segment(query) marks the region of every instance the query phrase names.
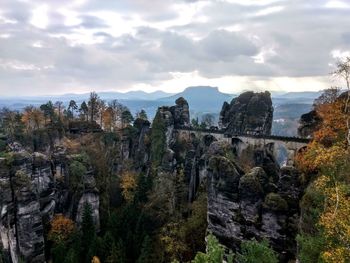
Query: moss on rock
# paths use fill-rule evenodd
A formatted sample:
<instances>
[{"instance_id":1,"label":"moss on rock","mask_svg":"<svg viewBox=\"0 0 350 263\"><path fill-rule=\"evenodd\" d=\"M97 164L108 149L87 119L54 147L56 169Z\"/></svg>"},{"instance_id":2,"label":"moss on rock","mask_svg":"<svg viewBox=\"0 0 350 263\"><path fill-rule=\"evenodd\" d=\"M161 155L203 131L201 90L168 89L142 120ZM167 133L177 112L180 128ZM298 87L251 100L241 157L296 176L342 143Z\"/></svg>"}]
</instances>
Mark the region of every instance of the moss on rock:
<instances>
[{"instance_id":1,"label":"moss on rock","mask_svg":"<svg viewBox=\"0 0 350 263\"><path fill-rule=\"evenodd\" d=\"M269 193L265 198L264 204L264 208L269 209L273 211L284 211L288 210L288 205L286 201L278 194L274 193Z\"/></svg>"}]
</instances>

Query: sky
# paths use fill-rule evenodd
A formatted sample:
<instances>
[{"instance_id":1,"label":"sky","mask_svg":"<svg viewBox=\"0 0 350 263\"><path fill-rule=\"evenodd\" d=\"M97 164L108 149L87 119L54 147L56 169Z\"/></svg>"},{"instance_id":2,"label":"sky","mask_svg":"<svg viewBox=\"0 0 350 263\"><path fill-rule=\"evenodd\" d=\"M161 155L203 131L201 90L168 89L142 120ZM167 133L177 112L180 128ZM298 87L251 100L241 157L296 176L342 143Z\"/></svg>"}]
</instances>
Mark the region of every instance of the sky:
<instances>
[{"instance_id":1,"label":"sky","mask_svg":"<svg viewBox=\"0 0 350 263\"><path fill-rule=\"evenodd\" d=\"M350 55L350 0L159 0L0 0L0 96L30 96L85 92L142 90L149 92L159 90L176 93L189 86L208 85L219 87L222 92L235 93L245 90L296 91L318 91L341 83L330 75L337 60Z\"/></svg>"}]
</instances>

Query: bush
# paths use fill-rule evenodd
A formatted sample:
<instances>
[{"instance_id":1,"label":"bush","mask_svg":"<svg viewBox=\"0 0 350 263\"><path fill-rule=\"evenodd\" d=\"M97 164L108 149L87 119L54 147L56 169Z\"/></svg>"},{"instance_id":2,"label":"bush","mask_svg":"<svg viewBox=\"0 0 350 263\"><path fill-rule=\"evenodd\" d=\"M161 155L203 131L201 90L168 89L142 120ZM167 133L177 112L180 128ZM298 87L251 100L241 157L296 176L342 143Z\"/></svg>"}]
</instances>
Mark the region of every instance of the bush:
<instances>
[{"instance_id":1,"label":"bush","mask_svg":"<svg viewBox=\"0 0 350 263\"><path fill-rule=\"evenodd\" d=\"M241 254L237 254L237 261L240 263L277 263L278 259L276 254L269 246L267 241L265 240L261 242L260 243L255 240L251 240L253 241L246 241L242 242L241 247Z\"/></svg>"},{"instance_id":2,"label":"bush","mask_svg":"<svg viewBox=\"0 0 350 263\"><path fill-rule=\"evenodd\" d=\"M278 194L274 193L269 193L265 198L264 207L271 210L276 211L284 211L288 210L288 205L286 201Z\"/></svg>"},{"instance_id":3,"label":"bush","mask_svg":"<svg viewBox=\"0 0 350 263\"><path fill-rule=\"evenodd\" d=\"M319 262L320 260L321 253L322 253L325 241L322 237L321 235L314 236L308 235L298 235L297 237L297 241L299 246L299 250L298 257L301 263L310 263Z\"/></svg>"},{"instance_id":4,"label":"bush","mask_svg":"<svg viewBox=\"0 0 350 263\"><path fill-rule=\"evenodd\" d=\"M192 263L222 263L224 259L225 251L224 247L220 245L217 239L211 234L207 236L207 253L205 253L199 252L196 256ZM228 263L232 263L233 261L233 255L231 254L227 256L227 261Z\"/></svg>"}]
</instances>

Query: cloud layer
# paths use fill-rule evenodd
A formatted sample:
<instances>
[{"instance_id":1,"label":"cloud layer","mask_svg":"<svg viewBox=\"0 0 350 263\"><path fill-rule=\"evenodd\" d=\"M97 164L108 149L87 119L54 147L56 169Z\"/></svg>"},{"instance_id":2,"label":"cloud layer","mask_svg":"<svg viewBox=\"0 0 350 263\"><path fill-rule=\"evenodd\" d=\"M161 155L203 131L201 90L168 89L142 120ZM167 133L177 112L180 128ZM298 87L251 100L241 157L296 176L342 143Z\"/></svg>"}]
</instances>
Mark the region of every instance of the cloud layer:
<instances>
[{"instance_id":1,"label":"cloud layer","mask_svg":"<svg viewBox=\"0 0 350 263\"><path fill-rule=\"evenodd\" d=\"M38 0L2 0L0 4L0 96L51 94L89 91L142 89L149 91L160 89L173 92L180 91L190 85L216 85L228 93L246 89L295 90L318 90L332 85L328 75L337 59L350 53L350 4L346 1L315 0L311 1L297 0L120 0L54 0L50 1Z\"/></svg>"}]
</instances>

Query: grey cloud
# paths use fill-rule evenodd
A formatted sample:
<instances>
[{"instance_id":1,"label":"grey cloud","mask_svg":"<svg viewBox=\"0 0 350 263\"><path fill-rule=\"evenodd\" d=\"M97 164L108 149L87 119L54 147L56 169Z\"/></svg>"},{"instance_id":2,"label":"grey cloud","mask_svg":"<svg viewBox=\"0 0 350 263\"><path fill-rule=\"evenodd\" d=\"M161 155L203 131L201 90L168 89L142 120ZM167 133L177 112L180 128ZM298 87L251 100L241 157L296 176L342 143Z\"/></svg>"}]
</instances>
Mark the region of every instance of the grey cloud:
<instances>
[{"instance_id":1,"label":"grey cloud","mask_svg":"<svg viewBox=\"0 0 350 263\"><path fill-rule=\"evenodd\" d=\"M58 92L77 86L99 90L116 88L127 89L132 85L138 83L156 84L171 78L170 72L190 72L197 70L201 76L211 78L232 75L247 76L253 78L268 78L276 76L301 77L325 75L330 71L328 64L332 62L331 51L335 49L349 50L350 34L346 25L350 24L349 10L333 9L324 9L325 0L315 0L311 4L306 1L297 0L281 1L263 6L255 5L247 6L219 1L212 1L197 14L209 18L202 22L191 22L185 25L170 26L162 30L151 27L154 22L172 20L180 15L173 7L174 3L184 3L190 5L197 1L187 0L145 0L97 1L89 0L85 5L75 8L83 22L75 26L68 26L64 24L65 17L57 12L57 8L69 5L71 1L50 1L50 25L45 29L39 29L29 24L33 8L38 4L48 3L42 0L25 3L11 0L2 0L0 6L5 18L17 20L18 24L0 24L1 34L9 34L10 38L0 38L0 61L11 66L0 67L0 95L9 92L27 92L29 83L33 92L45 94L53 91ZM126 34L116 37L111 34L103 17L96 17L92 13L103 10L113 11L128 17L137 14L146 22L135 29L133 34ZM69 35L82 28L90 32L92 36L102 38L102 43L74 46L66 37L52 37L58 34ZM283 10L263 16L256 15L264 9L283 5ZM262 64L255 63L254 56L266 50L270 51ZM243 29L237 33L225 29L239 24ZM39 41L43 46L37 49L32 46ZM14 62L16 67L22 63L24 68L12 67ZM200 36L200 39L193 39L193 35Z\"/></svg>"}]
</instances>

